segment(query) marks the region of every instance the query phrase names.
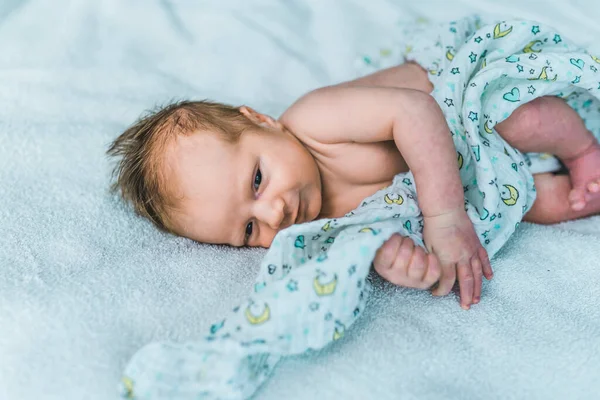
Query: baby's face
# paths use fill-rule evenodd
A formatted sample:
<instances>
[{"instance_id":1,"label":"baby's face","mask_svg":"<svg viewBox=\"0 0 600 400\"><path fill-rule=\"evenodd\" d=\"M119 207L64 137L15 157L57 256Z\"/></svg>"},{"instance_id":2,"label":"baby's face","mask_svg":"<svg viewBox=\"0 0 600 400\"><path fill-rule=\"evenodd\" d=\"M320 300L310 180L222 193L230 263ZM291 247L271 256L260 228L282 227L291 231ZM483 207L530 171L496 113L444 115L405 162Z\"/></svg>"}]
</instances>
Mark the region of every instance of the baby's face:
<instances>
[{"instance_id":1,"label":"baby's face","mask_svg":"<svg viewBox=\"0 0 600 400\"><path fill-rule=\"evenodd\" d=\"M305 222L317 218L321 208L321 186L320 175L314 159L305 147L288 131L279 124L271 127L246 130L235 145L225 142L216 134L208 132L199 132L189 135L180 135L170 147L166 157L166 172L171 191L176 197L177 211L171 215L176 232L183 236L205 243L269 247L276 233L292 224Z\"/></svg>"}]
</instances>

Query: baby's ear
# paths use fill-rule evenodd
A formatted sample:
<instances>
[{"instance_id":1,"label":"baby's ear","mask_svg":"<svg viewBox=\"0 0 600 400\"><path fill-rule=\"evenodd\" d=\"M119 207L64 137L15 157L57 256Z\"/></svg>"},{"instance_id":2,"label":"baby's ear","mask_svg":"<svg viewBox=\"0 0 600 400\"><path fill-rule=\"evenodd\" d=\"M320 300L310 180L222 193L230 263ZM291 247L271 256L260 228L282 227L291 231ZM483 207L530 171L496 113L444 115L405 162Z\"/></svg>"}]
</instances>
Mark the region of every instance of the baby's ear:
<instances>
[{"instance_id":1,"label":"baby's ear","mask_svg":"<svg viewBox=\"0 0 600 400\"><path fill-rule=\"evenodd\" d=\"M249 119L256 124L260 126L281 129L283 128L282 124L278 121L267 115L259 113L253 109L247 106L241 106L239 109L240 113L241 113Z\"/></svg>"}]
</instances>

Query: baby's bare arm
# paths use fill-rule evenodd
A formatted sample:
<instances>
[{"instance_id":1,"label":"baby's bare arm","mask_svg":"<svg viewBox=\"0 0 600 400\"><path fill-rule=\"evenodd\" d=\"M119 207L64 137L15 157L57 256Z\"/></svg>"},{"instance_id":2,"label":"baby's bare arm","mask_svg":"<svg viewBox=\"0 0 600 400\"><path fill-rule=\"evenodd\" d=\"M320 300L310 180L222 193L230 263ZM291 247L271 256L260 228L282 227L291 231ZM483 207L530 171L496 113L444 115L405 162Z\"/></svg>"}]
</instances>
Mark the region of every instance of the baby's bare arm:
<instances>
[{"instance_id":1,"label":"baby's bare arm","mask_svg":"<svg viewBox=\"0 0 600 400\"><path fill-rule=\"evenodd\" d=\"M342 86L334 86L316 90L304 96L285 112L282 118L292 131L321 143L369 143L393 140L413 174L419 195L419 204L425 216L433 216L464 207L463 192L458 170L456 153L447 124L440 108L432 97L418 90L384 87Z\"/></svg>"}]
</instances>

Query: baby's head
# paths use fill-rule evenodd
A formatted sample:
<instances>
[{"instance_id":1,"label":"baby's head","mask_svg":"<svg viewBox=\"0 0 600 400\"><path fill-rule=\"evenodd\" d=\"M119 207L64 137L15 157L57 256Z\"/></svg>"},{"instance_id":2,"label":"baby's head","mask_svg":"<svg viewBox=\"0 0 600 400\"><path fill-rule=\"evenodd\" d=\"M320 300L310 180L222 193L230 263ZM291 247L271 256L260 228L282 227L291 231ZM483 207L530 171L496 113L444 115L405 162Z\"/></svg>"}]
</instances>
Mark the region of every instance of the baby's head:
<instances>
[{"instance_id":1,"label":"baby's head","mask_svg":"<svg viewBox=\"0 0 600 400\"><path fill-rule=\"evenodd\" d=\"M114 170L113 190L120 190L123 199L132 205L138 214L149 219L158 229L205 243L269 247L276 233L290 225L315 219L321 210L321 186L320 175L314 158L296 137L279 122L248 107L235 107L204 101L186 101L173 104L140 119L113 142L107 153L120 159Z\"/></svg>"}]
</instances>

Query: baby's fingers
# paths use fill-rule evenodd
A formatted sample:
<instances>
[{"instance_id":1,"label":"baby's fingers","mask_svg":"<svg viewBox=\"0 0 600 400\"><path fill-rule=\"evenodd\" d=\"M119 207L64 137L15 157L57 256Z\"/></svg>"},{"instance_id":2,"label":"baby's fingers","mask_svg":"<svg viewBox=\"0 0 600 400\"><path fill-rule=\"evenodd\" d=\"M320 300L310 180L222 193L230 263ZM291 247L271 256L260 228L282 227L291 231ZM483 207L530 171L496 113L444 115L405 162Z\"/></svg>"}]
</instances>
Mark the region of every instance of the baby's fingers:
<instances>
[{"instance_id":1,"label":"baby's fingers","mask_svg":"<svg viewBox=\"0 0 600 400\"><path fill-rule=\"evenodd\" d=\"M444 296L448 295L451 291L454 284L456 280L456 268L455 264L451 263L442 265L441 271L441 275L442 275L436 288L431 291L434 296Z\"/></svg>"},{"instance_id":2,"label":"baby's fingers","mask_svg":"<svg viewBox=\"0 0 600 400\"><path fill-rule=\"evenodd\" d=\"M478 252L479 258L481 260L482 266L483 275L485 276L487 280L491 280L493 276L493 272L489 258L486 250L482 247L481 247Z\"/></svg>"},{"instance_id":3,"label":"baby's fingers","mask_svg":"<svg viewBox=\"0 0 600 400\"><path fill-rule=\"evenodd\" d=\"M378 271L384 271L391 268L396 258L397 253L403 239L401 235L393 234L377 251L373 263L375 267Z\"/></svg>"},{"instance_id":4,"label":"baby's fingers","mask_svg":"<svg viewBox=\"0 0 600 400\"><path fill-rule=\"evenodd\" d=\"M427 270L424 277L422 281L423 285L422 289L428 289L432 287L436 282L438 282L441 276L441 267L438 259L435 254L427 254Z\"/></svg>"},{"instance_id":5,"label":"baby's fingers","mask_svg":"<svg viewBox=\"0 0 600 400\"><path fill-rule=\"evenodd\" d=\"M414 246L413 249L412 257L408 266L408 270L407 274L409 279L413 282L418 282L419 289L427 268L427 255L422 247L418 246Z\"/></svg>"},{"instance_id":6,"label":"baby's fingers","mask_svg":"<svg viewBox=\"0 0 600 400\"><path fill-rule=\"evenodd\" d=\"M468 310L472 304L474 288L474 279L472 267L470 261L461 261L458 263L457 270L458 278L460 290L460 301L462 309Z\"/></svg>"},{"instance_id":7,"label":"baby's fingers","mask_svg":"<svg viewBox=\"0 0 600 400\"><path fill-rule=\"evenodd\" d=\"M472 259L471 264L473 275L474 284L472 304L477 304L480 300L482 285L482 263L476 254Z\"/></svg>"}]
</instances>

